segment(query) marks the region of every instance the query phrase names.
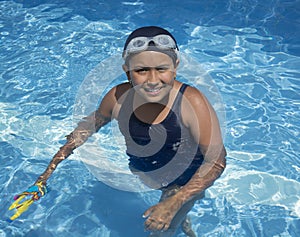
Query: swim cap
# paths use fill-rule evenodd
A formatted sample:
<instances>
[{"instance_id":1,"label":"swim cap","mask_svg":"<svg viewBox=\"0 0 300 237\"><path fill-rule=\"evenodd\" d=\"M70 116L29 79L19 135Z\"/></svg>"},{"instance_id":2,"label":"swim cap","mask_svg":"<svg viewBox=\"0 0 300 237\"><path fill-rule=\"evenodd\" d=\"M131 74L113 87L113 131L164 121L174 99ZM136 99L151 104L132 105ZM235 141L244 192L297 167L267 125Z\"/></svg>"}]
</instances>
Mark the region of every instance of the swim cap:
<instances>
[{"instance_id":1,"label":"swim cap","mask_svg":"<svg viewBox=\"0 0 300 237\"><path fill-rule=\"evenodd\" d=\"M153 41L150 41L147 48L141 51L155 51L163 53L168 55L173 61L175 65L175 63L177 59L177 55L175 51L175 50L179 50L177 44L176 40L170 32L160 27L154 26L145 26L147 27L142 27L135 30L129 35L124 45L123 53L124 61L128 61L130 57L124 57L126 51L129 43L134 39L140 37L147 37L149 38L154 37L160 35L166 35L171 37L175 44L175 48L174 49L168 48L170 49L163 49L159 47L157 47Z\"/></svg>"}]
</instances>

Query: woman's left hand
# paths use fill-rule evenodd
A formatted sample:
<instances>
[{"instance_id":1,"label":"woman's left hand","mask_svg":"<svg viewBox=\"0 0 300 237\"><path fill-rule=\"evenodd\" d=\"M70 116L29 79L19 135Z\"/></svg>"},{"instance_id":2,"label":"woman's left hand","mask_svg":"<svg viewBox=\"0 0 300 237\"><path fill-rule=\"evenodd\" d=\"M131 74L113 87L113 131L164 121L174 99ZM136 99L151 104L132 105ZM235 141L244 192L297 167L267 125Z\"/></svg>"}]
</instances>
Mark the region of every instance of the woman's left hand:
<instances>
[{"instance_id":1,"label":"woman's left hand","mask_svg":"<svg viewBox=\"0 0 300 237\"><path fill-rule=\"evenodd\" d=\"M172 196L157 204L151 207L144 213L143 218L147 218L145 222L145 227L147 230L156 231L165 231L169 228L172 221L174 217L180 208L181 206L176 197Z\"/></svg>"}]
</instances>

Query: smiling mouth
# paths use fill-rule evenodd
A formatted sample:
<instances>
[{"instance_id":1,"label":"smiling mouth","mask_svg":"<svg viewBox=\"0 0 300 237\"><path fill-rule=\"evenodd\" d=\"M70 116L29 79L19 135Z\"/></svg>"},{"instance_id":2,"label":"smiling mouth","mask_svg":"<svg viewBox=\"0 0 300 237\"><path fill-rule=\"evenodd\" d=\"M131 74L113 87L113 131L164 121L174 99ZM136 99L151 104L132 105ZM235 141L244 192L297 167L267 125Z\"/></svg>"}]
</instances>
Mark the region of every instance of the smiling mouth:
<instances>
[{"instance_id":1,"label":"smiling mouth","mask_svg":"<svg viewBox=\"0 0 300 237\"><path fill-rule=\"evenodd\" d=\"M144 88L145 91L150 94L155 95L159 93L161 91L162 87L158 87L160 88Z\"/></svg>"}]
</instances>

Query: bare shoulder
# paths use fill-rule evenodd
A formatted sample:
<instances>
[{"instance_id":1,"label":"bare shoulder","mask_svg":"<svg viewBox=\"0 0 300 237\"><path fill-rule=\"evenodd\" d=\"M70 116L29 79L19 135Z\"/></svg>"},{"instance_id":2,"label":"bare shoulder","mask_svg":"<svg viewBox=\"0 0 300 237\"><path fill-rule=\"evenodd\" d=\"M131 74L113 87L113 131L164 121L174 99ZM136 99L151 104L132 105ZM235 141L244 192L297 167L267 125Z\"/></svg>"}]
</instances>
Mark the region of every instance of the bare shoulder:
<instances>
[{"instance_id":1,"label":"bare shoulder","mask_svg":"<svg viewBox=\"0 0 300 237\"><path fill-rule=\"evenodd\" d=\"M122 103L124 95L129 91L131 87L129 83L123 83L113 87L104 97L103 100L102 100L98 110L101 110L102 114L109 115L115 118L117 117L119 109Z\"/></svg>"},{"instance_id":2,"label":"bare shoulder","mask_svg":"<svg viewBox=\"0 0 300 237\"><path fill-rule=\"evenodd\" d=\"M115 86L110 90L108 92L104 97L103 100L105 102L109 102L118 103L124 94L126 94L126 92L130 90L131 87L129 83L123 83Z\"/></svg>"},{"instance_id":3,"label":"bare shoulder","mask_svg":"<svg viewBox=\"0 0 300 237\"><path fill-rule=\"evenodd\" d=\"M196 88L191 86L188 86L185 91L184 94L181 107L183 123L188 127L189 127L191 123L195 123L194 122L199 120L199 117L205 118L204 117L210 116L213 109L209 102L203 93Z\"/></svg>"},{"instance_id":4,"label":"bare shoulder","mask_svg":"<svg viewBox=\"0 0 300 237\"><path fill-rule=\"evenodd\" d=\"M122 100L122 96L123 98L125 94L126 95L128 91L132 88L130 84L127 82L125 83L123 83L118 85L114 87L115 90L114 91L115 93L114 94L116 98L118 101Z\"/></svg>"},{"instance_id":5,"label":"bare shoulder","mask_svg":"<svg viewBox=\"0 0 300 237\"><path fill-rule=\"evenodd\" d=\"M203 93L199 90L196 88L192 86L188 86L185 91L184 94L185 100L182 102L189 103L193 106L207 106L209 103L207 99Z\"/></svg>"}]
</instances>

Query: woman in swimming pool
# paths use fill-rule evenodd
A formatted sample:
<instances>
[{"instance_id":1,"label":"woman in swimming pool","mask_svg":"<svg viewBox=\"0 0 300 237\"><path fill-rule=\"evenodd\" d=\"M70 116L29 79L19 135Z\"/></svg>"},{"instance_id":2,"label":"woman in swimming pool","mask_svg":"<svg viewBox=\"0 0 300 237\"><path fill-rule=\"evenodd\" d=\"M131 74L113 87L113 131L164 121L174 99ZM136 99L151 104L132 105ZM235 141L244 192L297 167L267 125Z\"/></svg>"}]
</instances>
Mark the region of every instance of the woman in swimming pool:
<instances>
[{"instance_id":1,"label":"woman in swimming pool","mask_svg":"<svg viewBox=\"0 0 300 237\"><path fill-rule=\"evenodd\" d=\"M178 50L175 38L167 31L159 27L150 26L140 28L132 32L126 40L123 53L124 63L123 68L128 78L128 82L115 86L106 94L97 110L92 114L81 121L73 132L67 136L67 141L54 156L46 170L38 179L35 184L36 189L31 189L35 201L45 194L45 186L48 179L59 163L67 158L75 149L81 145L94 133L113 119L117 120L121 132L125 138L129 160L129 166L132 172L138 175L145 184L152 188L162 190L161 201L144 212L145 228L151 232L150 236L173 236L180 224L186 236L196 236L192 230L187 215L196 201L204 196L204 192L222 173L226 164L225 158L226 154L221 135L220 127L215 111L202 93L195 88L176 80L176 71L179 63ZM28 195L29 191L20 195Z\"/></svg>"}]
</instances>

